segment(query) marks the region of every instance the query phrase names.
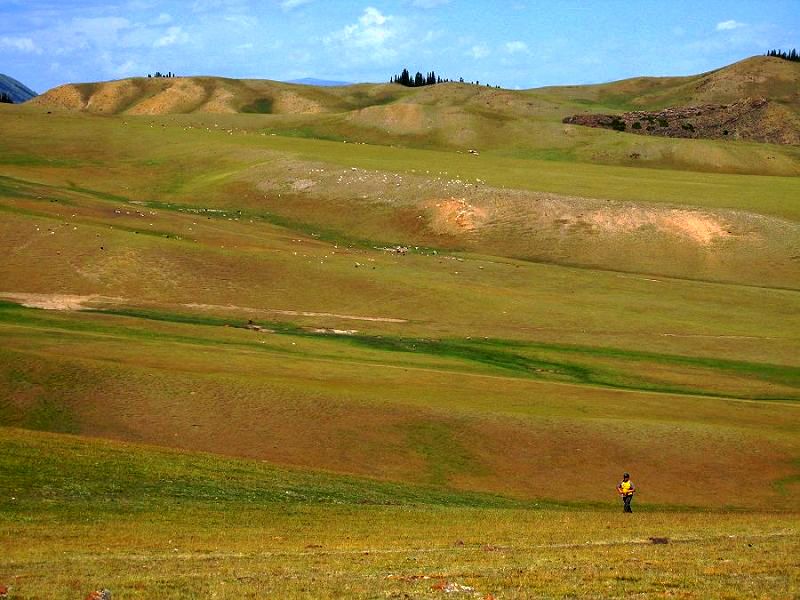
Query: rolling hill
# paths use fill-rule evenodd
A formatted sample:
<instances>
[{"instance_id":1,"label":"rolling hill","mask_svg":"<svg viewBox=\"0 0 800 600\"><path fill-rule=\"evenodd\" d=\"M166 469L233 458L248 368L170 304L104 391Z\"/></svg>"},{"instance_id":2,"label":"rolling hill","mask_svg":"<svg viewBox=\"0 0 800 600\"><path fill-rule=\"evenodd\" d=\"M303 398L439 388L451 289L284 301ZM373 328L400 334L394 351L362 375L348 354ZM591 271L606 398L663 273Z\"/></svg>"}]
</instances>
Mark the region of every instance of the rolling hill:
<instances>
[{"instance_id":1,"label":"rolling hill","mask_svg":"<svg viewBox=\"0 0 800 600\"><path fill-rule=\"evenodd\" d=\"M760 57L699 77L517 92L454 84L411 90L388 84L322 88L263 81L208 78L141 79L63 86L22 105L0 105L0 459L6 493L0 496L0 584L17 597L78 597L107 585L121 597L436 597L455 592L483 597L683 595L701 597L792 596L797 553L800 464L800 157L795 146L728 140L654 138L561 123L566 114L649 110L756 88L791 112L796 101L781 81L797 73ZM638 485L634 519L623 520L613 486L625 469Z\"/></svg>"},{"instance_id":2,"label":"rolling hill","mask_svg":"<svg viewBox=\"0 0 800 600\"><path fill-rule=\"evenodd\" d=\"M213 77L139 78L92 84L68 84L43 93L36 103L46 106L62 106L70 109L109 114L159 114L199 112L224 113L254 111L260 103L262 113L286 114L305 113L335 113L399 103L427 106L473 108L483 107L509 115L529 115L536 107L529 100L553 97L579 104L589 101L607 107L651 109L698 104L728 104L749 97L764 97L783 104L795 111L800 109L800 65L773 57L753 57L720 69L692 77L637 78L599 85L552 87L516 92L455 83L419 88L408 88L387 84L361 84L319 90L323 86L288 84L266 80L235 80Z\"/></svg>"},{"instance_id":3,"label":"rolling hill","mask_svg":"<svg viewBox=\"0 0 800 600\"><path fill-rule=\"evenodd\" d=\"M685 168L701 171L784 175L800 173L800 154L796 146L750 146L711 140L688 144L653 137L613 135L562 123L563 118L578 113L599 113L709 102L724 103L742 99L739 94L768 98L769 104L749 130L768 132L769 139L792 142L800 129L800 100L796 94L800 80L800 65L775 58L755 57L705 75L689 78L643 78L602 85L513 91L453 83L409 89L395 84L364 84L341 87L318 87L259 80L234 80L211 77L177 78L138 78L103 83L66 85L49 91L34 101L34 106L107 115L192 117L195 123L218 125L222 117L249 114L252 118L235 120L237 127L280 135L431 149L492 152L505 157L663 168Z\"/></svg>"},{"instance_id":4,"label":"rolling hill","mask_svg":"<svg viewBox=\"0 0 800 600\"><path fill-rule=\"evenodd\" d=\"M3 423L237 455L291 465L531 498L599 500L602 474L633 453L665 503L732 503L745 506L790 502L793 496L749 491L755 471L776 482L792 476L794 404L797 400L798 227L798 178L730 175L542 161L269 135L248 128L252 115L217 116L218 128L189 117L106 117L70 112L47 113L29 105L4 107L1 194L6 259L0 269L4 298L33 308L4 308ZM555 463L565 472L579 468L584 439L604 455L564 495L550 489L538 456L568 442L573 451ZM687 497L677 484L688 469L719 494ZM650 441L634 450L625 440L635 432ZM680 438L680 470L667 458ZM719 469L705 473L702 464L714 455ZM750 440L744 448L734 430Z\"/></svg>"},{"instance_id":5,"label":"rolling hill","mask_svg":"<svg viewBox=\"0 0 800 600\"><path fill-rule=\"evenodd\" d=\"M352 85L352 82L339 81L327 80L310 77L287 81L287 83L307 85L323 87L335 87Z\"/></svg>"},{"instance_id":6,"label":"rolling hill","mask_svg":"<svg viewBox=\"0 0 800 600\"><path fill-rule=\"evenodd\" d=\"M685 77L640 77L604 84L585 86L569 86L542 88L555 95L573 100L595 102L613 108L655 110L669 106L679 106L709 104L729 104L747 97L766 97L786 105L797 111L800 104L800 94L798 86L800 71L795 63L772 57L755 56L722 68L698 75Z\"/></svg>"}]
</instances>

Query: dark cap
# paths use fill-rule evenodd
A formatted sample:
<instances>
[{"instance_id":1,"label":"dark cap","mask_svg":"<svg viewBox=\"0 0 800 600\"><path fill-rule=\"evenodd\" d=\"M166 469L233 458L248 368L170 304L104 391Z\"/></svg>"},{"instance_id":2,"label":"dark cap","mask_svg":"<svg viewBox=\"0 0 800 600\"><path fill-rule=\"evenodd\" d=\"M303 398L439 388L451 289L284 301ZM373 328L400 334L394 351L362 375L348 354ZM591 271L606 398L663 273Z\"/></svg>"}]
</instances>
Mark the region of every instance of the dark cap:
<instances>
[{"instance_id":1,"label":"dark cap","mask_svg":"<svg viewBox=\"0 0 800 600\"><path fill-rule=\"evenodd\" d=\"M628 477L630 476L629 473L625 472L624 474L623 472L623 477Z\"/></svg>"}]
</instances>

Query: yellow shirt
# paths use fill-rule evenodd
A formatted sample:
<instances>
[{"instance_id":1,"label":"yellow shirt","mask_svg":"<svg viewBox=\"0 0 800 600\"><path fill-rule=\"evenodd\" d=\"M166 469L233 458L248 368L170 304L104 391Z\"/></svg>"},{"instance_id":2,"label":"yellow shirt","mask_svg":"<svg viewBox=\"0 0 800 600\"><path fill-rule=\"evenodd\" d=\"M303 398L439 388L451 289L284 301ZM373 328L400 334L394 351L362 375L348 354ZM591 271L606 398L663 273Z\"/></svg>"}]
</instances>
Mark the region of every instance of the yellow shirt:
<instances>
[{"instance_id":1,"label":"yellow shirt","mask_svg":"<svg viewBox=\"0 0 800 600\"><path fill-rule=\"evenodd\" d=\"M620 492L624 495L632 495L633 493L634 487L631 481L630 480L624 481L619 484L619 488Z\"/></svg>"}]
</instances>

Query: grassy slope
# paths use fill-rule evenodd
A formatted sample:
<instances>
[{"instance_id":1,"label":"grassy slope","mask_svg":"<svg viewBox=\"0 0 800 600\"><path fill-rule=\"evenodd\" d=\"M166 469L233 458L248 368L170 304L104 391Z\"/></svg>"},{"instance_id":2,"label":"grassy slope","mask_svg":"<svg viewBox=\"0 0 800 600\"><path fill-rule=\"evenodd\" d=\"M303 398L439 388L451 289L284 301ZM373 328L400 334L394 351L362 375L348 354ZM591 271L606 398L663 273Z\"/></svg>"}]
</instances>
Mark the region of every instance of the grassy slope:
<instances>
[{"instance_id":1,"label":"grassy slope","mask_svg":"<svg viewBox=\"0 0 800 600\"><path fill-rule=\"evenodd\" d=\"M798 65L777 59L755 57L713 72L687 78L641 78L596 86L576 86L516 92L461 84L447 84L413 90L394 85L363 85L334 88L318 88L255 80L233 80L218 78L136 79L96 84L71 85L52 90L35 101L32 106L52 108L61 106L103 114L152 115L190 113L193 120L211 124L222 122L232 113L253 112L260 128L283 135L447 150L475 148L508 156L572 162L687 169L715 172L797 175L799 167L797 148L752 144L662 139L563 126L560 119L575 112L664 107L677 104L733 101L746 96L766 96L787 111L787 128L800 112L796 90L800 75Z\"/></svg>"},{"instance_id":2,"label":"grassy slope","mask_svg":"<svg viewBox=\"0 0 800 600\"><path fill-rule=\"evenodd\" d=\"M707 211L718 204L777 214L794 222L796 207L785 200L796 179L685 174L628 170L629 187L613 185L615 174L573 165L571 178L549 164L455 156L451 154L218 132L112 119L30 114L4 122L11 134L5 154L3 233L10 253L2 272L6 292L103 294L113 306L143 307L169 315L194 311L189 305L209 305L203 312L241 324L248 318L297 326L349 329L385 337L375 350L419 350L425 355L447 355L451 368L495 367L540 380L617 388L789 400L797 396L797 292L762 286L794 287L797 268L761 270L759 260L767 260L764 243L729 265L709 261L710 279L728 272L729 284L662 278L666 269L697 277L697 263L675 261L681 250L680 240L665 248L669 261L652 254L655 277L517 261L486 253L503 253L507 238L493 244L438 235L415 218L402 219L404 196L397 197L398 205L381 206L344 191L359 186L321 182L322 191L308 197L290 193L279 177L307 178L322 169L351 168L396 172L416 183L423 170L453 170L462 180L484 178L497 187L530 187L576 194L588 192L673 203L684 195ZM399 258L372 247L416 238L432 246L472 244L477 253L435 255L430 248ZM328 456L332 468L363 469L359 461L346 458L347 435L342 435L341 451ZM78 337L73 352L86 358L98 355L93 337ZM36 318L30 332L10 330L11 348L33 344ZM96 428L100 415L94 407L75 422L81 432ZM125 422L108 427L107 434L137 439ZM297 462L311 449L299 447L276 459ZM356 345L377 344L371 337L343 343L351 353ZM243 414L226 437L232 437L252 415ZM408 476L415 461L396 465L399 476ZM29 348L15 359L23 363L42 350ZM14 422L36 422L24 409ZM465 341L467 337L498 340L484 345ZM506 424L492 434L498 440L509 433ZM6 317L9 325L23 318L12 310ZM603 264L610 269L620 267L613 255ZM103 397L103 383L86 396ZM714 246L707 251L708 259L725 250ZM210 390L206 401L214 402L221 392ZM259 193L263 181L280 183ZM431 402L443 402L442 394L434 390ZM358 224L345 217L359 209ZM168 432L161 431L154 440L164 443ZM130 365L133 357L122 355L119 362ZM289 396L303 395L301 384ZM223 212L198 212L203 207ZM501 458L502 448L489 453Z\"/></svg>"},{"instance_id":3,"label":"grassy slope","mask_svg":"<svg viewBox=\"0 0 800 600\"><path fill-rule=\"evenodd\" d=\"M731 103L746 97L766 97L797 108L796 83L799 71L796 64L772 57L756 56L710 72L688 77L641 77L609 83L587 86L570 86L543 88L532 92L545 92L561 99L626 110L639 109L653 110L669 106L717 103L723 104Z\"/></svg>"},{"instance_id":4,"label":"grassy slope","mask_svg":"<svg viewBox=\"0 0 800 600\"><path fill-rule=\"evenodd\" d=\"M607 495L601 482L614 476L614 466L623 462L635 469L654 503L789 507L796 501L794 488L777 485L796 476L792 461L798 454L797 426L798 369L764 364L695 359L562 345L459 340L432 341L384 336L333 336L276 326L272 334L225 328L223 318L197 324L163 313L145 313L149 321L111 315L61 315L7 306L3 313L4 371L2 422L46 430L58 430L244 456L309 467L530 498L599 500ZM569 489L551 489L553 477L576 477ZM791 400L791 405L736 401L753 397ZM768 491L750 485L755 477L773 483ZM689 474L699 485L688 492L680 484ZM582 459L587 451L597 455L589 463Z\"/></svg>"},{"instance_id":5,"label":"grassy slope","mask_svg":"<svg viewBox=\"0 0 800 600\"><path fill-rule=\"evenodd\" d=\"M242 220L299 228L332 241L375 245L393 243L454 248L545 262L780 287L796 287L798 269L794 244L797 216L798 179L793 177L750 177L593 166L405 149L257 135L250 129L198 128L168 120L153 123L77 117L19 113L6 124L11 140L2 158L8 175L0 184L17 198L16 206L52 218L63 212L55 202L36 202L38 196L85 205L90 201L97 225L105 218L103 206L117 208L131 201L143 202L142 208L163 210L155 219L128 218L126 224L139 230L164 230L165 208L173 213L207 208L243 211ZM673 208L690 207L702 221L710 221L722 234L735 236L735 243L684 243L694 232L691 224L678 231L648 229L651 217L635 214L643 201L663 219L672 220ZM466 233L436 230L436 204L447 198L465 198L489 214L486 228ZM562 224L563 201L545 194L570 194L572 225ZM597 216L611 231L597 233L594 223L582 221L584 213ZM623 233L631 211L641 222L633 236ZM185 218L170 224L173 234L189 237ZM111 168L101 167L104 158L114 160ZM245 238L234 236L228 242L238 244ZM66 164L61 157L67 153L72 157ZM507 188L524 190L515 196ZM298 184L312 187L298 192ZM358 213L356 222L346 216ZM781 219L761 219L758 214Z\"/></svg>"},{"instance_id":6,"label":"grassy slope","mask_svg":"<svg viewBox=\"0 0 800 600\"><path fill-rule=\"evenodd\" d=\"M798 590L794 558L798 549L797 514L661 511L648 507L631 518L608 508L537 504L518 505L500 498L342 478L319 472L291 471L245 461L28 432L2 428L0 463L12 480L0 501L0 533L4 540L0 579L15 598L81 597L93 589L109 588L117 598L270 597L294 598L403 596L440 598L447 583L473 587L480 596L514 597L577 595L611 597L681 593L684 597L758 597L767 587L771 598L790 598ZM670 539L667 545L649 544L651 535Z\"/></svg>"},{"instance_id":7,"label":"grassy slope","mask_svg":"<svg viewBox=\"0 0 800 600\"><path fill-rule=\"evenodd\" d=\"M252 594L305 597L390 594L432 595L431 583L450 579L509 597L536 591L601 596L681 590L698 597L764 589L789 597L797 589L789 558L796 552L797 459L798 335L796 179L598 166L546 139L541 151L504 148L480 156L266 135L270 130L305 135L342 131L343 117L235 115L102 118L1 106L1 292L100 295L87 303L106 312L54 313L1 304L0 414L4 467L21 502L0 500L3 537L14 541L0 565L0 585L10 581L24 598L108 585L130 597ZM559 231L512 218L499 237L437 229L428 203L444 194L519 210L548 203L595 210L591 196L616 208L698 211L736 225L735 239L704 248L648 231L593 241L577 227ZM742 508L746 513L651 513L632 524L598 511L621 467L633 471L641 488L641 507ZM791 167L792 151L745 145L685 144L671 139L680 153L698 152L693 169L720 155L755 164L775 153ZM22 432L11 425L265 460L283 467ZM606 545L622 532L626 541L662 535L698 541L667 546ZM628 137L578 132L609 149L612 163L629 151ZM530 502L574 502L578 512L530 510ZM374 248L395 242L421 246L404 257ZM631 554L647 568L598 570L597 565L630 565ZM423 135L406 145L448 147ZM241 329L252 318L273 334ZM200 559L219 576L197 576ZM325 334L320 329L359 330L351 336ZM342 479L332 473L372 477L368 480ZM276 501L288 489L296 504ZM140 571L118 568L140 560ZM393 508L359 503L400 502ZM526 191L566 194L554 199ZM579 546L554 547L553 538Z\"/></svg>"}]
</instances>

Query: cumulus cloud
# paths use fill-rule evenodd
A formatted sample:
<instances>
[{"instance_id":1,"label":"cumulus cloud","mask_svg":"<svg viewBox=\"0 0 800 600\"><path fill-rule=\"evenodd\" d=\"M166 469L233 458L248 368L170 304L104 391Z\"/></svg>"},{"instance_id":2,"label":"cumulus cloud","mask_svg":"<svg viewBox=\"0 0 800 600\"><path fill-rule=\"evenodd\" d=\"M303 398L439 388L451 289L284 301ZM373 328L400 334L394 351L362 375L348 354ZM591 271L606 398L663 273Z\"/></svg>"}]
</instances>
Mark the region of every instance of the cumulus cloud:
<instances>
[{"instance_id":1,"label":"cumulus cloud","mask_svg":"<svg viewBox=\"0 0 800 600\"><path fill-rule=\"evenodd\" d=\"M504 47L506 52L510 54L524 53L528 53L529 49L526 43L521 41L512 41L506 43Z\"/></svg>"},{"instance_id":2,"label":"cumulus cloud","mask_svg":"<svg viewBox=\"0 0 800 600\"><path fill-rule=\"evenodd\" d=\"M0 48L4 48L13 50L24 53L41 54L42 51L30 37L10 37L4 36L0 38Z\"/></svg>"},{"instance_id":3,"label":"cumulus cloud","mask_svg":"<svg viewBox=\"0 0 800 600\"><path fill-rule=\"evenodd\" d=\"M173 26L168 28L165 34L154 42L153 46L156 48L170 46L176 44L185 43L188 39L188 34L186 34L180 26Z\"/></svg>"},{"instance_id":4,"label":"cumulus cloud","mask_svg":"<svg viewBox=\"0 0 800 600\"><path fill-rule=\"evenodd\" d=\"M478 45L473 45L468 52L468 55L476 59L481 59L486 57L490 55L491 53L490 49L484 44L480 44Z\"/></svg>"},{"instance_id":5,"label":"cumulus cloud","mask_svg":"<svg viewBox=\"0 0 800 600\"><path fill-rule=\"evenodd\" d=\"M364 13L359 19L359 21L363 26L368 27L374 25L384 25L389 18L381 14L379 10L373 7L367 7L364 12Z\"/></svg>"},{"instance_id":6,"label":"cumulus cloud","mask_svg":"<svg viewBox=\"0 0 800 600\"><path fill-rule=\"evenodd\" d=\"M737 29L745 26L745 24L734 20L729 20L718 23L716 26L716 31L727 31Z\"/></svg>"},{"instance_id":7,"label":"cumulus cloud","mask_svg":"<svg viewBox=\"0 0 800 600\"><path fill-rule=\"evenodd\" d=\"M396 18L392 16L383 14L377 9L373 7L367 7L356 23L350 24L326 37L323 41L330 46L338 46L347 51L355 51L361 54L360 59L368 58L379 59L394 56L397 52L388 44L397 37Z\"/></svg>"}]
</instances>

